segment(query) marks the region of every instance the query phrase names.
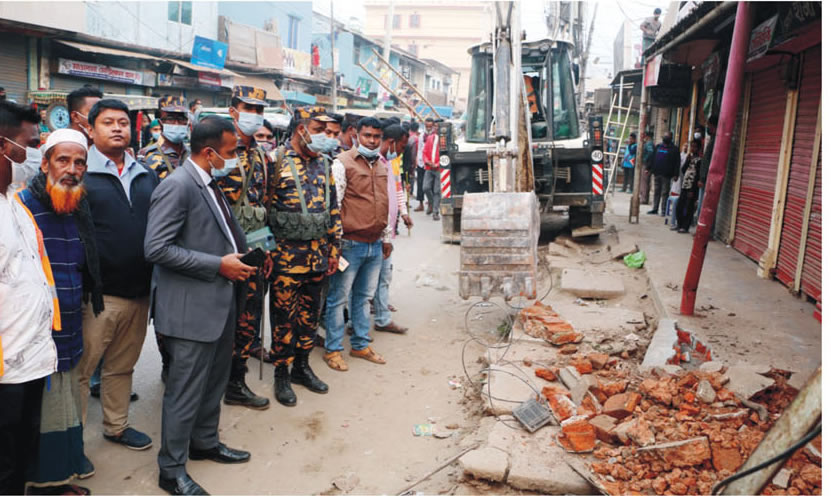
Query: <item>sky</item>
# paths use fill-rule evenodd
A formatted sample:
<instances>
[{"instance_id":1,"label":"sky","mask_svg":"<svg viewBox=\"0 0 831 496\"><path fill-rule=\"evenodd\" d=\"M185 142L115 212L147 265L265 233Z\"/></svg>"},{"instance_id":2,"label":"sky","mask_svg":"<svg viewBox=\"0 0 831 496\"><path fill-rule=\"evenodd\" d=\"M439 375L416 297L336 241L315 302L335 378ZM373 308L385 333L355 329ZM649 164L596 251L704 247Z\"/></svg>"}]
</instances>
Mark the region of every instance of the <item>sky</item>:
<instances>
[{"instance_id":1,"label":"sky","mask_svg":"<svg viewBox=\"0 0 831 496\"><path fill-rule=\"evenodd\" d=\"M635 31L643 20L650 16L656 7L666 10L669 4L667 0L601 0L590 1L585 13L588 17L586 24L591 23L591 17L595 4L598 4L587 72L587 77L603 77L612 72L612 46L624 19L629 19ZM528 39L542 38L547 32L544 15L544 7L547 2L543 0L521 0L522 27L526 31ZM336 19L346 23L351 15L363 22L365 13L362 7L363 0L350 0L348 1L335 1L334 8ZM329 15L329 0L313 0L314 9ZM599 63L595 65L591 63L599 56Z\"/></svg>"}]
</instances>

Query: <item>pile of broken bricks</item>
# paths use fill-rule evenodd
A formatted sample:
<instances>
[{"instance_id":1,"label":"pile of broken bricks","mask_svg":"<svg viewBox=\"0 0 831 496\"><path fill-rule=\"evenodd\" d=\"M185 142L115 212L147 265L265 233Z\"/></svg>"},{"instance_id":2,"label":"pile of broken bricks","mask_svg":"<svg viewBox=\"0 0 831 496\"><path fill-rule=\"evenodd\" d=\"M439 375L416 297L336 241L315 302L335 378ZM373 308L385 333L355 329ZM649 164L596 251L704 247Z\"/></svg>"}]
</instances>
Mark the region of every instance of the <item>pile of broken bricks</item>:
<instances>
[{"instance_id":1,"label":"pile of broken bricks","mask_svg":"<svg viewBox=\"0 0 831 496\"><path fill-rule=\"evenodd\" d=\"M789 372L738 365L727 367L711 360L711 352L689 336L677 335L684 346L673 350L676 363L684 362L687 368L671 365L642 368L626 355L626 346L606 353L587 347L584 337L547 306L538 303L521 311L518 322L533 335L548 343L533 359L522 362L531 372L559 427L551 425L533 434L516 431L510 434L522 440L496 454L492 444L468 454L460 461L467 475L509 484L517 488L553 492L561 489L551 477L539 477L529 484L511 473L555 471L571 493L638 494L709 494L714 485L737 471L798 392L787 383ZM764 490L763 494L821 494L821 437L797 452ZM490 457L506 462L491 477L477 471L477 458ZM696 354L695 360L678 359L679 351ZM488 383L486 394L494 394L496 385ZM579 486L580 476L592 486ZM528 445L538 454L527 454ZM521 463L530 463L535 467L520 467Z\"/></svg>"}]
</instances>

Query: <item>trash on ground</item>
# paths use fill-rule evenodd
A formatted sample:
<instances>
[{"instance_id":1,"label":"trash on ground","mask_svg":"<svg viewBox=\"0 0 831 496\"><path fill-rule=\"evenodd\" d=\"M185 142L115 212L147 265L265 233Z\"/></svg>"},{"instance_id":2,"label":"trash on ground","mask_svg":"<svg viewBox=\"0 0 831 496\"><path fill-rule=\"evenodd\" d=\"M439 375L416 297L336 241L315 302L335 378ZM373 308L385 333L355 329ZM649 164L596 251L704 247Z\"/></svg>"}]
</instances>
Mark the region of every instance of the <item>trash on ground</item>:
<instances>
[{"instance_id":1,"label":"trash on ground","mask_svg":"<svg viewBox=\"0 0 831 496\"><path fill-rule=\"evenodd\" d=\"M626 266L632 268L642 268L646 259L645 252L639 251L625 256L624 255L623 259Z\"/></svg>"}]
</instances>

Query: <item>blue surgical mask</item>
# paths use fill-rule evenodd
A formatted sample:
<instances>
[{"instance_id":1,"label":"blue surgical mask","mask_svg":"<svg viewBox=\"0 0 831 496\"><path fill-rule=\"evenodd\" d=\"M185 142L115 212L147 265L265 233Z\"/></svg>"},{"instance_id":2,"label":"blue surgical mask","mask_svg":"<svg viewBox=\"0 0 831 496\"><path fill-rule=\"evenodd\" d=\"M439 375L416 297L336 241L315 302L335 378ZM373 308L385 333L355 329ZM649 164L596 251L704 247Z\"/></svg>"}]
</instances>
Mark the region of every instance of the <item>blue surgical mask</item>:
<instances>
[{"instance_id":1,"label":"blue surgical mask","mask_svg":"<svg viewBox=\"0 0 831 496\"><path fill-rule=\"evenodd\" d=\"M381 148L370 149L362 144L358 144L358 153L365 158L370 161L375 160L379 155L379 149Z\"/></svg>"},{"instance_id":2,"label":"blue surgical mask","mask_svg":"<svg viewBox=\"0 0 831 496\"><path fill-rule=\"evenodd\" d=\"M304 137L304 141L309 149L311 151L315 153L326 153L327 139L325 133L318 133L316 134L310 134L308 142Z\"/></svg>"},{"instance_id":3,"label":"blue surgical mask","mask_svg":"<svg viewBox=\"0 0 831 496\"><path fill-rule=\"evenodd\" d=\"M216 151L211 148L212 152L213 150L224 162L224 167L221 169L211 168L211 175L215 178L219 178L227 176L232 170L238 166L238 159L236 156L232 158L228 159L224 159Z\"/></svg>"},{"instance_id":4,"label":"blue surgical mask","mask_svg":"<svg viewBox=\"0 0 831 496\"><path fill-rule=\"evenodd\" d=\"M153 140L158 141L161 135L161 133L159 132L154 132L150 134L152 135Z\"/></svg>"},{"instance_id":5,"label":"blue surgical mask","mask_svg":"<svg viewBox=\"0 0 831 496\"><path fill-rule=\"evenodd\" d=\"M239 112L239 117L237 124L241 132L246 136L251 136L263 125L264 119L263 115L260 115L255 113Z\"/></svg>"},{"instance_id":6,"label":"blue surgical mask","mask_svg":"<svg viewBox=\"0 0 831 496\"><path fill-rule=\"evenodd\" d=\"M398 153L393 151L387 151L386 155L386 159L390 161L395 159L398 155Z\"/></svg>"},{"instance_id":7,"label":"blue surgical mask","mask_svg":"<svg viewBox=\"0 0 831 496\"><path fill-rule=\"evenodd\" d=\"M173 143L178 144L183 142L187 136L188 132L188 125L168 124L163 124L163 129L162 133L165 137L167 139Z\"/></svg>"},{"instance_id":8,"label":"blue surgical mask","mask_svg":"<svg viewBox=\"0 0 831 496\"><path fill-rule=\"evenodd\" d=\"M339 140L335 138L330 138L326 137L326 144L324 149L324 153L330 154L337 150L337 149L340 144Z\"/></svg>"}]
</instances>

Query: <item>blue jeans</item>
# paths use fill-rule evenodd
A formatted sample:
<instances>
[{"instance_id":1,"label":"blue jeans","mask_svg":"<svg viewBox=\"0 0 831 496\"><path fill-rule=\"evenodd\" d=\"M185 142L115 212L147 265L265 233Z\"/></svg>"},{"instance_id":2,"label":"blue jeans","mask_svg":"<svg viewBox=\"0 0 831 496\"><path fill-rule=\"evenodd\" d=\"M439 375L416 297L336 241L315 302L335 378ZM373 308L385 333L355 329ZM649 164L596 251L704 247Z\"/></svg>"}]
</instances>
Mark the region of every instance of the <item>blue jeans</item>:
<instances>
[{"instance_id":1,"label":"blue jeans","mask_svg":"<svg viewBox=\"0 0 831 496\"><path fill-rule=\"evenodd\" d=\"M381 327L392 324L392 313L389 309L389 290L392 277L392 262L390 257L383 260L380 272L378 285L374 300L375 310L375 325Z\"/></svg>"},{"instance_id":2,"label":"blue jeans","mask_svg":"<svg viewBox=\"0 0 831 496\"><path fill-rule=\"evenodd\" d=\"M330 286L326 302L326 340L325 347L327 352L342 351L345 328L343 310L351 291L350 316L354 332L350 339L352 350L359 351L365 349L369 344L370 317L369 302L376 291L383 260L382 242L365 243L343 239L341 256L350 264L344 272L336 271L330 280Z\"/></svg>"}]
</instances>

